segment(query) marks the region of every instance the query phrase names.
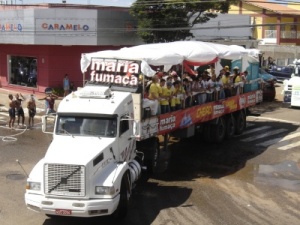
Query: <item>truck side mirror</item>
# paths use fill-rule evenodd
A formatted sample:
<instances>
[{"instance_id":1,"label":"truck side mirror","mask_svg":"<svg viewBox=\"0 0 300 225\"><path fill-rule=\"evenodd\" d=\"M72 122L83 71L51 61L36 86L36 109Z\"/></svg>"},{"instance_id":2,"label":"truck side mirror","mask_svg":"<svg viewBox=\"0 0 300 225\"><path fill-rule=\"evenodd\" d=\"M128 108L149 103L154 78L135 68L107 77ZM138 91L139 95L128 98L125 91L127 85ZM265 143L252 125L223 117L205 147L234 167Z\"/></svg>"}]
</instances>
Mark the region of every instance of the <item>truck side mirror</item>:
<instances>
[{"instance_id":1,"label":"truck side mirror","mask_svg":"<svg viewBox=\"0 0 300 225\"><path fill-rule=\"evenodd\" d=\"M46 116L42 116L42 131L45 133L53 134L54 129L55 117L54 115L44 115Z\"/></svg>"}]
</instances>

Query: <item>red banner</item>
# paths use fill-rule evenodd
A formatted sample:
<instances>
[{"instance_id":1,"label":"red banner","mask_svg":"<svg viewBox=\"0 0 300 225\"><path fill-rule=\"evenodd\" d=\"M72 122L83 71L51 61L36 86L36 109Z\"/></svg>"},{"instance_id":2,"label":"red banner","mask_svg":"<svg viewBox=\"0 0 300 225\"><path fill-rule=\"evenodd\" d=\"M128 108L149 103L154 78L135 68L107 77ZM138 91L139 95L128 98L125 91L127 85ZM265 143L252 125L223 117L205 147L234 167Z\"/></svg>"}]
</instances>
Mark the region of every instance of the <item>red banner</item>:
<instances>
[{"instance_id":1,"label":"red banner","mask_svg":"<svg viewBox=\"0 0 300 225\"><path fill-rule=\"evenodd\" d=\"M211 120L217 118L226 114L231 113L250 106L256 105L257 103L262 101L262 90L257 90L259 91L255 91L235 96L222 100L191 107L186 109L175 111L170 113L162 114L158 116L159 120L159 134L165 134L175 130L185 128L191 125Z\"/></svg>"}]
</instances>

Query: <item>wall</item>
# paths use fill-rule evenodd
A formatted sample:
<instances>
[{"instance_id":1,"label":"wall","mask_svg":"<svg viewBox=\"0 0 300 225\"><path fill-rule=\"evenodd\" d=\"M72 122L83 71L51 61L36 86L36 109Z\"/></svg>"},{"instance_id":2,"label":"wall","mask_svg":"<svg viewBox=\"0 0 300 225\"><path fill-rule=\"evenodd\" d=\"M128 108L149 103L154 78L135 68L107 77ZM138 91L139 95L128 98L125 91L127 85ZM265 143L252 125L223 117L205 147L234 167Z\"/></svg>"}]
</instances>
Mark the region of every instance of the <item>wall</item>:
<instances>
[{"instance_id":1,"label":"wall","mask_svg":"<svg viewBox=\"0 0 300 225\"><path fill-rule=\"evenodd\" d=\"M23 45L0 45L0 71L1 85L4 87L15 87L19 89L29 90L33 90L39 92L44 92L46 87L62 87L62 81L65 74L69 74L70 80L74 82L75 86L82 86L83 81L82 74L80 68L80 61L82 53L87 53L97 51L110 49L111 50L120 48L120 47L113 46L63 46ZM28 87L16 85L8 85L8 68L7 57L8 55L21 56L28 56L37 58L37 77L38 81L37 84L37 88Z\"/></svg>"},{"instance_id":2,"label":"wall","mask_svg":"<svg viewBox=\"0 0 300 225\"><path fill-rule=\"evenodd\" d=\"M51 8L40 9L40 8L21 9L0 11L0 43L13 44L57 45L134 45L142 43L133 30L137 23L129 13L127 9L97 9Z\"/></svg>"},{"instance_id":3,"label":"wall","mask_svg":"<svg viewBox=\"0 0 300 225\"><path fill-rule=\"evenodd\" d=\"M264 52L264 57L266 60L269 56L272 57L276 61L285 62L282 64L286 65L291 61L294 59L300 59L300 47L298 46L284 46L278 45L274 46L270 45L271 46L265 45L259 45L258 48L263 54Z\"/></svg>"}]
</instances>

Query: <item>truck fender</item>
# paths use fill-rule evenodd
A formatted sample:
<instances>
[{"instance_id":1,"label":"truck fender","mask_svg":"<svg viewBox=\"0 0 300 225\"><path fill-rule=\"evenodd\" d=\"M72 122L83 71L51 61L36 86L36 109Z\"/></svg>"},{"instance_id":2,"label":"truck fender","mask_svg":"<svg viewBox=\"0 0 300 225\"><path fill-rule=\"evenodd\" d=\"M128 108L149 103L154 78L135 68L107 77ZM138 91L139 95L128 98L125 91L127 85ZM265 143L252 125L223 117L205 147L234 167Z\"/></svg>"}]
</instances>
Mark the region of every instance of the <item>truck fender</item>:
<instances>
[{"instance_id":1,"label":"truck fender","mask_svg":"<svg viewBox=\"0 0 300 225\"><path fill-rule=\"evenodd\" d=\"M129 173L129 166L127 162L114 162L110 164L112 165L107 166L105 170L101 172L100 176L96 176L98 177L94 180L94 186L99 185L108 186L114 185L116 189L116 194L119 194L121 185L122 179L125 173ZM129 189L131 194L131 192L132 182L129 179Z\"/></svg>"},{"instance_id":2,"label":"truck fender","mask_svg":"<svg viewBox=\"0 0 300 225\"><path fill-rule=\"evenodd\" d=\"M43 185L43 177L44 173L43 175L44 167L43 169L44 165L44 158L42 158L33 168L29 175L27 180L30 181L41 182L41 185Z\"/></svg>"}]
</instances>

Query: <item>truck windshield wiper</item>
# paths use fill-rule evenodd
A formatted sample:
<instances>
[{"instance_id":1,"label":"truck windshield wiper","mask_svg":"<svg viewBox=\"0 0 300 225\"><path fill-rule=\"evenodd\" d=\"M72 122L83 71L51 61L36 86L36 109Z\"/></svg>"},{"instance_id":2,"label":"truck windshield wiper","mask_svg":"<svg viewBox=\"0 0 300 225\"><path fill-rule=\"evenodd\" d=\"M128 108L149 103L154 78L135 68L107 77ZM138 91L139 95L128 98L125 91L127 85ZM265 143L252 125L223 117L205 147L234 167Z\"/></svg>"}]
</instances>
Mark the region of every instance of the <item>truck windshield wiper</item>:
<instances>
[{"instance_id":1,"label":"truck windshield wiper","mask_svg":"<svg viewBox=\"0 0 300 225\"><path fill-rule=\"evenodd\" d=\"M58 131L61 133L65 133L68 134L68 135L73 137L74 139L74 135L70 133L66 130L62 128Z\"/></svg>"},{"instance_id":2,"label":"truck windshield wiper","mask_svg":"<svg viewBox=\"0 0 300 225\"><path fill-rule=\"evenodd\" d=\"M89 130L83 130L83 131L85 135L88 135L97 136L100 140L101 136L99 134Z\"/></svg>"}]
</instances>

